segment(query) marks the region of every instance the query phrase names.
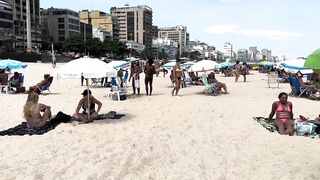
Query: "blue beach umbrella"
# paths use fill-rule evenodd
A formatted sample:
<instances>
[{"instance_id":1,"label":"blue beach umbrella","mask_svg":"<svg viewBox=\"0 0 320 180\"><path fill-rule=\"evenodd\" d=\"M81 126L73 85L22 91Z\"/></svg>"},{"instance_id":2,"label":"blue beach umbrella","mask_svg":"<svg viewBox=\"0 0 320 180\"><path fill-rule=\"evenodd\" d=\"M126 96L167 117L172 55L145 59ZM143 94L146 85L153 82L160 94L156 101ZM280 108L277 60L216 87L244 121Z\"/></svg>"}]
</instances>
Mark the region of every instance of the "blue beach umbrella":
<instances>
[{"instance_id":1,"label":"blue beach umbrella","mask_svg":"<svg viewBox=\"0 0 320 180\"><path fill-rule=\"evenodd\" d=\"M0 69L13 69L26 68L28 65L24 63L23 63L20 61L8 59L4 60L0 60Z\"/></svg>"},{"instance_id":2,"label":"blue beach umbrella","mask_svg":"<svg viewBox=\"0 0 320 180\"><path fill-rule=\"evenodd\" d=\"M284 61L280 64L284 67L290 69L294 69L298 70L309 69L305 67L304 68L305 60L301 59L294 59L296 60L292 60Z\"/></svg>"},{"instance_id":3,"label":"blue beach umbrella","mask_svg":"<svg viewBox=\"0 0 320 180\"><path fill-rule=\"evenodd\" d=\"M126 61L112 61L109 63L107 64L115 69L119 70L120 68L125 69L131 68L130 67L130 62Z\"/></svg>"},{"instance_id":4,"label":"blue beach umbrella","mask_svg":"<svg viewBox=\"0 0 320 180\"><path fill-rule=\"evenodd\" d=\"M221 69L222 68L223 68L231 66L232 65L228 62L223 62L219 64Z\"/></svg>"}]
</instances>

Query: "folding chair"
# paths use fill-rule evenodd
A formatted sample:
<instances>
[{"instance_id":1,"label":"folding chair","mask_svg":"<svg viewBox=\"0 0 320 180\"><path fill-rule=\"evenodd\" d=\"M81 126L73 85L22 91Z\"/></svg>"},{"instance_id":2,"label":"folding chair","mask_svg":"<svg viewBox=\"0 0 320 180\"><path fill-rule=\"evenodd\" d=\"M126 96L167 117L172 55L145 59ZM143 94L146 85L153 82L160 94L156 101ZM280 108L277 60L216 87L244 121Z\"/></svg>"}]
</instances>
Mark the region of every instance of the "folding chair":
<instances>
[{"instance_id":1,"label":"folding chair","mask_svg":"<svg viewBox=\"0 0 320 180\"><path fill-rule=\"evenodd\" d=\"M10 88L10 84L8 79L9 77L7 73L3 73L5 74L1 74L0 77L0 92L3 92L3 89L5 89L5 93L8 94Z\"/></svg>"},{"instance_id":2,"label":"folding chair","mask_svg":"<svg viewBox=\"0 0 320 180\"><path fill-rule=\"evenodd\" d=\"M291 91L290 95L297 95L298 97L298 98L304 94L312 94L311 90L307 88L302 87L297 76L293 74L290 74L289 77L289 82L291 87L292 93Z\"/></svg>"},{"instance_id":3,"label":"folding chair","mask_svg":"<svg viewBox=\"0 0 320 180\"><path fill-rule=\"evenodd\" d=\"M50 76L47 83L43 86L37 86L38 92L39 90L41 95L44 91L48 91L50 95L51 93L50 89L49 89L52 83L53 79L53 78L54 77Z\"/></svg>"},{"instance_id":4,"label":"folding chair","mask_svg":"<svg viewBox=\"0 0 320 180\"><path fill-rule=\"evenodd\" d=\"M270 73L270 75L269 73L267 77L268 77L267 83L268 81L268 86L270 89L271 85L272 84L276 84L277 88L279 88L279 80L278 75L274 73Z\"/></svg>"}]
</instances>

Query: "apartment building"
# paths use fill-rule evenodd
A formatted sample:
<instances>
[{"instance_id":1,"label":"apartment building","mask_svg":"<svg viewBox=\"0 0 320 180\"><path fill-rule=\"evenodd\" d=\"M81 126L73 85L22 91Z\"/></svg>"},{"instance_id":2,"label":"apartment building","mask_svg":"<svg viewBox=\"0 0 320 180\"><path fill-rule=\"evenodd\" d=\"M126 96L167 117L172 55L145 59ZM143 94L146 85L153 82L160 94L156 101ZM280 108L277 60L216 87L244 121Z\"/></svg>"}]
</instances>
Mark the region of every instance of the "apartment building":
<instances>
[{"instance_id":1,"label":"apartment building","mask_svg":"<svg viewBox=\"0 0 320 180\"><path fill-rule=\"evenodd\" d=\"M9 39L11 39L13 35L13 12L12 7L9 3L0 0L0 40Z\"/></svg>"},{"instance_id":2,"label":"apartment building","mask_svg":"<svg viewBox=\"0 0 320 180\"><path fill-rule=\"evenodd\" d=\"M12 6L13 28L15 38L17 42L15 43L15 47L18 48L26 48L27 44L27 35L26 14L26 0L1 0L6 2ZM39 48L41 45L41 41L42 41L41 37L40 22L40 0L30 0L30 4L31 34L31 44L32 48Z\"/></svg>"},{"instance_id":3,"label":"apartment building","mask_svg":"<svg viewBox=\"0 0 320 180\"><path fill-rule=\"evenodd\" d=\"M80 20L80 22L88 24L91 24L95 29L99 29L99 31L107 32L107 34L111 34L112 36L112 40L119 40L119 23L117 17L113 15L109 14L106 13L98 10L94 10L90 12L87 10L83 10L79 12Z\"/></svg>"},{"instance_id":4,"label":"apartment building","mask_svg":"<svg viewBox=\"0 0 320 180\"><path fill-rule=\"evenodd\" d=\"M233 45L229 42L225 42L224 45L224 49L223 54L224 52L224 58L228 58L233 59L234 55L233 50Z\"/></svg>"},{"instance_id":5,"label":"apartment building","mask_svg":"<svg viewBox=\"0 0 320 180\"><path fill-rule=\"evenodd\" d=\"M272 60L271 51L272 50L269 50L265 48L266 49L262 49L261 51L262 59L264 60L271 61Z\"/></svg>"},{"instance_id":6,"label":"apartment building","mask_svg":"<svg viewBox=\"0 0 320 180\"><path fill-rule=\"evenodd\" d=\"M52 8L45 9L41 11L41 21L42 23L47 25L47 27L49 34L53 38L55 42L64 42L67 38L80 34L80 28L79 13L75 11L67 9L62 9L56 8L50 7Z\"/></svg>"},{"instance_id":7,"label":"apartment building","mask_svg":"<svg viewBox=\"0 0 320 180\"><path fill-rule=\"evenodd\" d=\"M143 5L144 6L128 7L130 6L120 7L112 7L110 10L111 14L117 17L119 22L119 40L123 42L129 42L131 41L137 43L143 44L146 46L151 46L152 44L152 21L153 13L151 8L147 6Z\"/></svg>"},{"instance_id":8,"label":"apartment building","mask_svg":"<svg viewBox=\"0 0 320 180\"><path fill-rule=\"evenodd\" d=\"M187 51L187 27L185 26L177 25L179 26L172 27L168 27L160 28L158 33L158 37L162 39L165 38L170 39L178 43L178 48L180 55L184 52Z\"/></svg>"},{"instance_id":9,"label":"apartment building","mask_svg":"<svg viewBox=\"0 0 320 180\"><path fill-rule=\"evenodd\" d=\"M247 62L249 60L249 56L248 51L247 49L239 49L237 53L237 60L244 62Z\"/></svg>"}]
</instances>

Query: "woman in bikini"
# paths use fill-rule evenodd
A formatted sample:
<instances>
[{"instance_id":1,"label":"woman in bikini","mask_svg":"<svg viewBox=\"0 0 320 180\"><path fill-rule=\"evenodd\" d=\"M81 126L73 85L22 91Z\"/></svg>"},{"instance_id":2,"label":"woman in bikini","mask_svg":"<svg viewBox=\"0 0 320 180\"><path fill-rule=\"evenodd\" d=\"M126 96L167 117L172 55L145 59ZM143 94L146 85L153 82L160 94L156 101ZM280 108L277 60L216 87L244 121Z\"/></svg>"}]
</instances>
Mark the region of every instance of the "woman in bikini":
<instances>
[{"instance_id":1,"label":"woman in bikini","mask_svg":"<svg viewBox=\"0 0 320 180\"><path fill-rule=\"evenodd\" d=\"M154 61L153 59L149 59L146 66L145 67L144 71L145 75L145 84L146 94L151 96L153 88L152 84L153 82L153 76L156 72L155 66L153 65ZM149 94L149 90L148 85L150 85L150 92Z\"/></svg>"},{"instance_id":2,"label":"woman in bikini","mask_svg":"<svg viewBox=\"0 0 320 180\"><path fill-rule=\"evenodd\" d=\"M181 60L179 59L177 59L176 64L173 68L173 74L172 72L174 83L175 81L175 86L172 91L172 96L177 95L178 95L178 94L180 87L182 74L182 70L180 66L181 62Z\"/></svg>"},{"instance_id":3,"label":"woman in bikini","mask_svg":"<svg viewBox=\"0 0 320 180\"><path fill-rule=\"evenodd\" d=\"M41 103L38 103L39 97L40 96L36 93L30 93L28 96L26 103L24 107L23 114L24 112L24 118L25 118L27 122L27 126L33 128L39 128L45 125L51 118L51 107Z\"/></svg>"},{"instance_id":4,"label":"woman in bikini","mask_svg":"<svg viewBox=\"0 0 320 180\"><path fill-rule=\"evenodd\" d=\"M284 134L292 136L294 134L293 125L293 110L292 103L288 101L287 102L288 96L288 94L284 92L283 92L278 95L279 101L274 102L272 105L272 109L268 119L269 123L274 115L275 114L276 114L276 118L274 122L278 129L279 134L284 135Z\"/></svg>"},{"instance_id":5,"label":"woman in bikini","mask_svg":"<svg viewBox=\"0 0 320 180\"><path fill-rule=\"evenodd\" d=\"M91 95L91 91L86 89L82 92L83 97L79 102L74 115L72 116L74 117L76 121L83 122L90 122L96 119L100 110L103 104ZM99 105L98 106L97 112L95 109L95 104ZM84 112L79 113L79 112L82 107L83 111ZM89 116L90 114L90 118L89 120ZM88 97L89 95L89 99ZM89 104L89 108L88 106Z\"/></svg>"}]
</instances>

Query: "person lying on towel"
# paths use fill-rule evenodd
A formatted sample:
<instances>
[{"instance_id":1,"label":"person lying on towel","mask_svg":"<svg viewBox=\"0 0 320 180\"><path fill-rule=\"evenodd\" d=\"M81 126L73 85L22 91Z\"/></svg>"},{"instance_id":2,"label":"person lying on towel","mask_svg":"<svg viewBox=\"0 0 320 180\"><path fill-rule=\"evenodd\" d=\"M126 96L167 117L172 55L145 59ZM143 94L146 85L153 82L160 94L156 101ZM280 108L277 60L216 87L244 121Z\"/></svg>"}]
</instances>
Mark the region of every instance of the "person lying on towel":
<instances>
[{"instance_id":1,"label":"person lying on towel","mask_svg":"<svg viewBox=\"0 0 320 180\"><path fill-rule=\"evenodd\" d=\"M284 92L281 92L278 97L279 99L279 101L274 102L272 105L272 109L268 119L269 123L274 115L275 114L276 114L276 118L274 122L278 129L279 134L284 135L288 135L292 136L294 134L293 123L293 110L292 103L289 101L287 101L288 97L288 94Z\"/></svg>"},{"instance_id":2,"label":"person lying on towel","mask_svg":"<svg viewBox=\"0 0 320 180\"><path fill-rule=\"evenodd\" d=\"M23 115L24 113L24 118L25 118L27 122L27 126L31 128L39 128L45 125L51 118L51 107L41 103L38 103L39 99L39 95L36 93L30 93L28 96L26 103L24 106Z\"/></svg>"},{"instance_id":3,"label":"person lying on towel","mask_svg":"<svg viewBox=\"0 0 320 180\"><path fill-rule=\"evenodd\" d=\"M82 94L83 96L79 102L74 115L72 116L74 117L76 121L82 122L84 123L94 121L98 116L100 109L101 111L102 103L91 95L92 94L91 91L86 89L87 90L84 90ZM98 107L96 111L95 109L95 106L97 103ZM79 113L79 112L82 107L83 111L84 112Z\"/></svg>"}]
</instances>

